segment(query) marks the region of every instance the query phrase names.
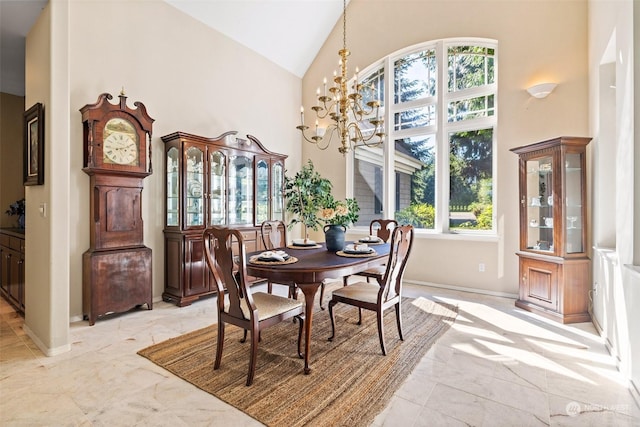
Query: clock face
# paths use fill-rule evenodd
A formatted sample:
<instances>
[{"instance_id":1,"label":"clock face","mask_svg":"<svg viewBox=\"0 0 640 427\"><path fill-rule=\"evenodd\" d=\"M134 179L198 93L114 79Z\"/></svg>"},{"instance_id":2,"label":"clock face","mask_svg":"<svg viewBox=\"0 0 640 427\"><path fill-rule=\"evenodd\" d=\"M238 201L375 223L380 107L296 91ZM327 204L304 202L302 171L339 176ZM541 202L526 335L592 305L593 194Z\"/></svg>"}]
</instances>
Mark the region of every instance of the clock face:
<instances>
[{"instance_id":1,"label":"clock face","mask_svg":"<svg viewBox=\"0 0 640 427\"><path fill-rule=\"evenodd\" d=\"M105 163L111 163L121 165L126 165L137 166L139 163L138 153L137 134L133 126L128 120L119 118L113 118L107 122L104 129L103 136L103 158Z\"/></svg>"}]
</instances>

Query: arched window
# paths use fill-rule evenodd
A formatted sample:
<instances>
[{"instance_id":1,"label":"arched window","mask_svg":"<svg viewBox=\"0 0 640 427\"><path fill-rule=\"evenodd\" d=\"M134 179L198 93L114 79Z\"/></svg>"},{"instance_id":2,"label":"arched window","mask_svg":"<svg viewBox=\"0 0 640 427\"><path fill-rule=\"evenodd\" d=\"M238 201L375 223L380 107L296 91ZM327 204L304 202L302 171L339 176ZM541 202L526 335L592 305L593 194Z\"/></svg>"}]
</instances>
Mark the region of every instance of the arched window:
<instances>
[{"instance_id":1,"label":"arched window","mask_svg":"<svg viewBox=\"0 0 640 427\"><path fill-rule=\"evenodd\" d=\"M494 151L497 119L497 42L493 40L475 39L448 39L424 43L401 50L371 65L360 74L365 85L376 88L368 95L380 99L384 111L386 139L382 147L373 148L362 146L357 148L352 156L351 181L353 196L357 198L361 209L358 225L368 225L371 220L382 216L438 232L494 232L493 208L494 200Z\"/></svg>"}]
</instances>

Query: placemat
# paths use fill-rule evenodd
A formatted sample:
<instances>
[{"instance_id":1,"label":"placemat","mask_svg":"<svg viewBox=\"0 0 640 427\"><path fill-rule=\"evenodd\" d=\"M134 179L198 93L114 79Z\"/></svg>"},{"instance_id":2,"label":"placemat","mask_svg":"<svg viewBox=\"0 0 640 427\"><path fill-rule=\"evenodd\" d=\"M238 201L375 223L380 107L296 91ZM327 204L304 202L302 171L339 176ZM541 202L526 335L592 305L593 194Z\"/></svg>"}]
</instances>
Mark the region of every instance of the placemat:
<instances>
[{"instance_id":1,"label":"placemat","mask_svg":"<svg viewBox=\"0 0 640 427\"><path fill-rule=\"evenodd\" d=\"M378 255L378 253L374 250L373 252L367 253L355 254L347 253L343 251L338 251L337 250L336 255L344 257L357 257L355 258L364 257L369 257Z\"/></svg>"},{"instance_id":2,"label":"placemat","mask_svg":"<svg viewBox=\"0 0 640 427\"><path fill-rule=\"evenodd\" d=\"M320 248L323 246L318 244L311 246L304 246L289 244L291 245L287 245L287 248L294 249L303 249L301 250L308 249L315 249Z\"/></svg>"},{"instance_id":3,"label":"placemat","mask_svg":"<svg viewBox=\"0 0 640 427\"><path fill-rule=\"evenodd\" d=\"M281 265L290 264L294 263L298 261L298 258L291 256L290 257L283 261L270 261L260 260L260 256L253 256L249 258L249 263L260 265Z\"/></svg>"}]
</instances>

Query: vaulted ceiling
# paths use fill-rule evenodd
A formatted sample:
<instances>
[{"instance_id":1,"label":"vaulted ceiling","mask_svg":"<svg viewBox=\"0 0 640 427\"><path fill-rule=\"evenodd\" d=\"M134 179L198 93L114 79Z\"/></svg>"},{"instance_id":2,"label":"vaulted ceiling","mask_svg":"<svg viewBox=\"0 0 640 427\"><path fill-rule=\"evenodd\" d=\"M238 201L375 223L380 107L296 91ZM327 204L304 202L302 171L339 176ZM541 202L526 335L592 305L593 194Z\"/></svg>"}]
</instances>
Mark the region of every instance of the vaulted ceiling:
<instances>
[{"instance_id":1,"label":"vaulted ceiling","mask_svg":"<svg viewBox=\"0 0 640 427\"><path fill-rule=\"evenodd\" d=\"M341 17L344 3L340 0L164 0L169 4L262 55L299 77L303 76L331 31ZM0 91L17 95L24 95L24 59L25 37L48 0L0 0L0 38L1 42L0 73Z\"/></svg>"}]
</instances>

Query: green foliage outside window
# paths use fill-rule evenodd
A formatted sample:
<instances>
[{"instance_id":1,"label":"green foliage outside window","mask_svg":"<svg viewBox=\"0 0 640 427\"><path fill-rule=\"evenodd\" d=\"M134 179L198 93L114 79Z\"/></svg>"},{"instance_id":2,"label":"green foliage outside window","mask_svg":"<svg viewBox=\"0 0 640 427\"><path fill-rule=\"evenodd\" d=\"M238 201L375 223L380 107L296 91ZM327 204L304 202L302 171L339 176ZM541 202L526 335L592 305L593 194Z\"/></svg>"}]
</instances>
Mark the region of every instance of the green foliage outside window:
<instances>
[{"instance_id":1,"label":"green foliage outside window","mask_svg":"<svg viewBox=\"0 0 640 427\"><path fill-rule=\"evenodd\" d=\"M413 203L408 207L396 212L395 219L401 224L410 224L417 228L425 228L430 229L434 228L435 218L435 210L433 206L425 203Z\"/></svg>"}]
</instances>

